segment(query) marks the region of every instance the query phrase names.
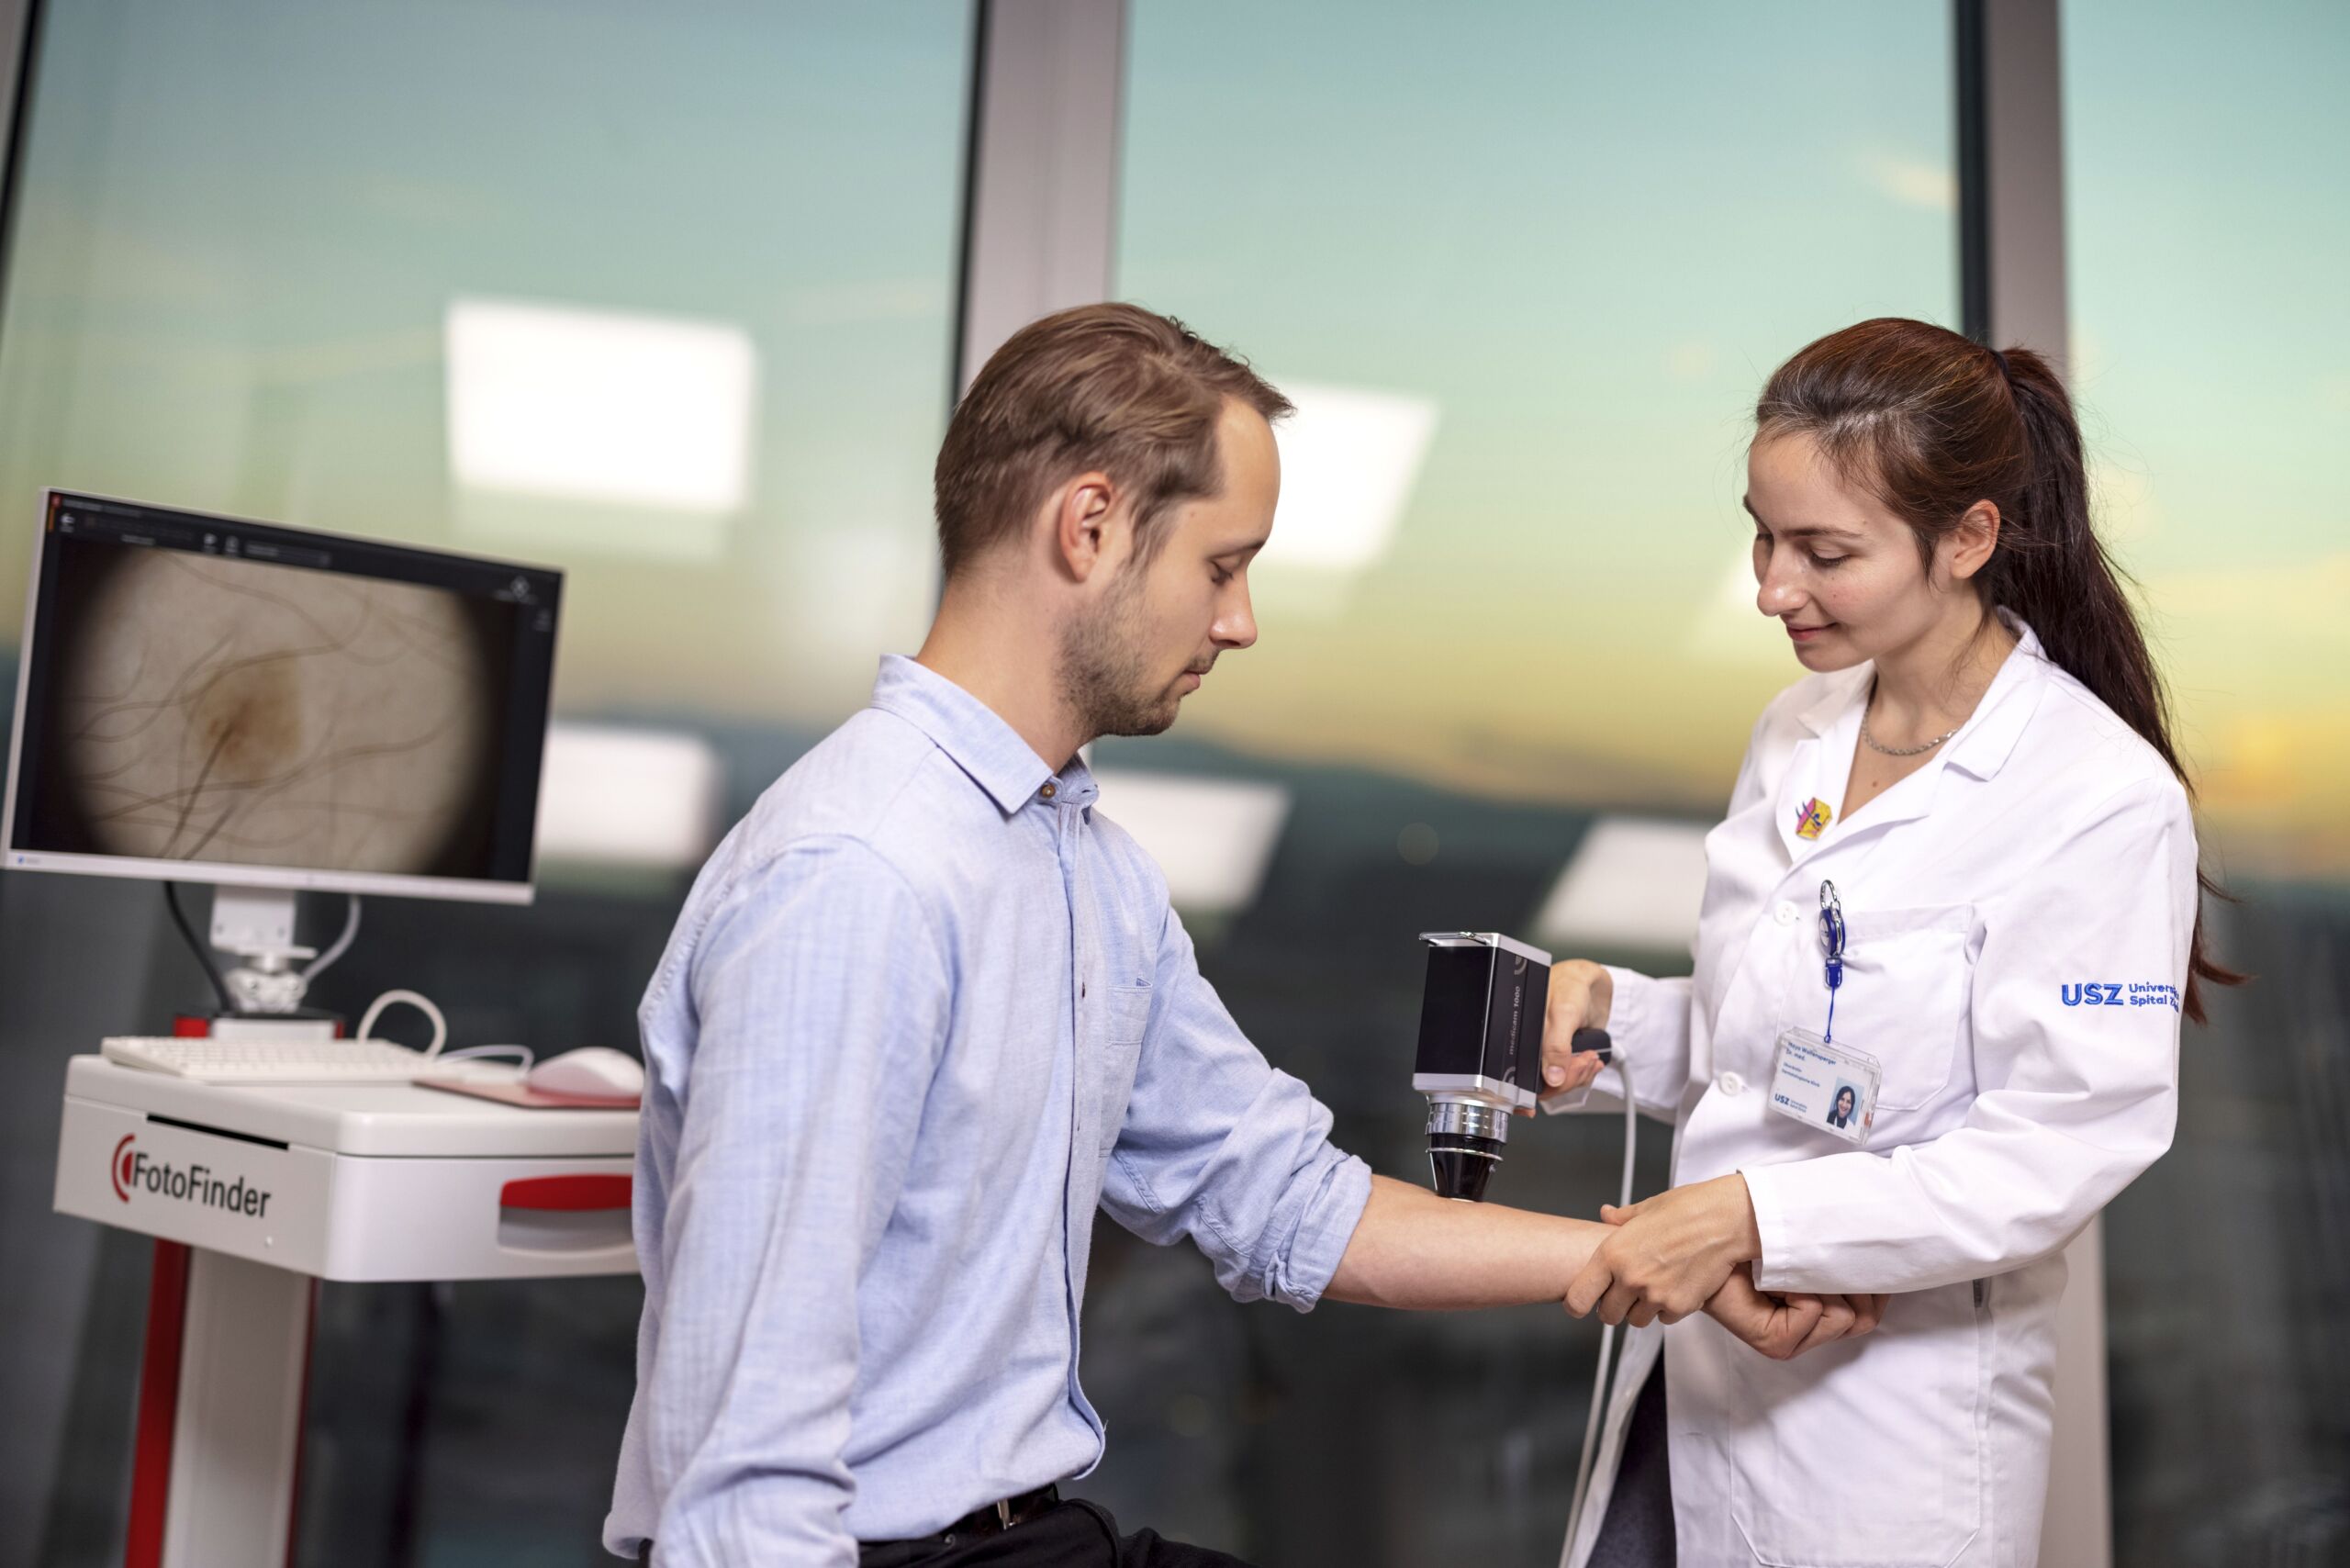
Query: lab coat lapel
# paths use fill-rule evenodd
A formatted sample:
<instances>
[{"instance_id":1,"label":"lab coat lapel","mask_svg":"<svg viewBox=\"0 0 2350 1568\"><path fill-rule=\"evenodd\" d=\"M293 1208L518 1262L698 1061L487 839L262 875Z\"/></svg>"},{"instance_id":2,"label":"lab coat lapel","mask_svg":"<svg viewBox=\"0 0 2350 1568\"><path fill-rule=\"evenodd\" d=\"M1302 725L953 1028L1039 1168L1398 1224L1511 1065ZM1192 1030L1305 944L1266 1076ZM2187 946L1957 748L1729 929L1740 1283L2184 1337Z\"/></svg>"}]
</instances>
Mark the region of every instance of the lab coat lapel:
<instances>
[{"instance_id":1,"label":"lab coat lapel","mask_svg":"<svg viewBox=\"0 0 2350 1568\"><path fill-rule=\"evenodd\" d=\"M1950 744L1947 765L1976 779L1995 778L2011 753L2046 690L2053 668L2035 633L2027 623L2001 612L2020 639L1965 730Z\"/></svg>"},{"instance_id":2,"label":"lab coat lapel","mask_svg":"<svg viewBox=\"0 0 2350 1568\"><path fill-rule=\"evenodd\" d=\"M1840 822L1832 834L1823 836L1826 843L1841 843L1930 814L1946 759L1940 755L1869 801L1859 816L1849 823ZM1848 770L1852 753L1844 752ZM1857 744L1857 723L1853 739Z\"/></svg>"},{"instance_id":3,"label":"lab coat lapel","mask_svg":"<svg viewBox=\"0 0 2350 1568\"><path fill-rule=\"evenodd\" d=\"M1855 702L1866 688L1872 666L1866 664L1826 680L1820 695L1796 717L1806 733L1795 746L1774 807L1774 823L1791 865L1802 862L1825 842L1833 840L1850 765L1850 742L1842 734L1847 718L1856 727ZM1807 837L1807 824L1819 820L1820 827Z\"/></svg>"},{"instance_id":4,"label":"lab coat lapel","mask_svg":"<svg viewBox=\"0 0 2350 1568\"><path fill-rule=\"evenodd\" d=\"M2043 651L2028 625L2009 618L2020 639L1962 730L1925 766L1867 803L1860 816L1850 823L1840 818L1813 843L1802 844L1803 856L1880 837L1883 830L1930 815L1953 767L1979 779L1996 774L2036 708L2048 667ZM1832 784L1840 809L1858 734L1859 707L1867 689L1864 683L1847 699L1850 704L1815 741L1823 772L1841 772ZM1798 808L1785 812L1787 833L1792 837Z\"/></svg>"}]
</instances>

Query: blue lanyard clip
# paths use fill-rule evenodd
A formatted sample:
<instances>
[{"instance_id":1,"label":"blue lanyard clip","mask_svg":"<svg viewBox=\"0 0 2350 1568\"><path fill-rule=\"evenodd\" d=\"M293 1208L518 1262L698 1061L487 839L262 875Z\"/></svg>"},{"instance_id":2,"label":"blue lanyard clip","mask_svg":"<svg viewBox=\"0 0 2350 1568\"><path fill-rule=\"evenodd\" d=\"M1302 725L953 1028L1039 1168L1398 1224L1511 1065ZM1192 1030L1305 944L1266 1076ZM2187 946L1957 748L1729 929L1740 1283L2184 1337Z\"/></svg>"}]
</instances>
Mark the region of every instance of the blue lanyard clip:
<instances>
[{"instance_id":1,"label":"blue lanyard clip","mask_svg":"<svg viewBox=\"0 0 2350 1568\"><path fill-rule=\"evenodd\" d=\"M1830 994L1826 1031L1822 1039L1832 1043L1835 997L1841 982L1847 943L1847 929L1840 900L1832 881L1823 880L1819 896L1820 905L1819 924L1821 944L1825 954L1825 980Z\"/></svg>"},{"instance_id":2,"label":"blue lanyard clip","mask_svg":"<svg viewBox=\"0 0 2350 1568\"><path fill-rule=\"evenodd\" d=\"M1820 890L1820 939L1826 958L1826 979L1831 991L1841 985L1847 939L1847 931L1840 900L1832 881L1823 880Z\"/></svg>"}]
</instances>

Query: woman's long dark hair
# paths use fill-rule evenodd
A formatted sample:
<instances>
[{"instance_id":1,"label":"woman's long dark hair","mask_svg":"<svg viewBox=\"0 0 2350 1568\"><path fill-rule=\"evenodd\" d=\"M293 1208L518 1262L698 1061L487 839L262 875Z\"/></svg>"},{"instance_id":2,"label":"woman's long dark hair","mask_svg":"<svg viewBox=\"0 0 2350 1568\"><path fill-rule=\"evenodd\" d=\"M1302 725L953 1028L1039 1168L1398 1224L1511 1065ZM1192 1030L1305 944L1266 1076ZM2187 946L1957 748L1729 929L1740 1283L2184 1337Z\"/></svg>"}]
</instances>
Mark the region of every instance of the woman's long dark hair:
<instances>
[{"instance_id":1,"label":"woman's long dark hair","mask_svg":"<svg viewBox=\"0 0 2350 1568\"><path fill-rule=\"evenodd\" d=\"M2009 610L2033 628L2050 659L2075 677L2154 748L2192 793L2170 734L2169 701L2116 569L2091 525L2081 436L2068 393L2042 356L2019 348L1998 353L1942 327L1905 319L1876 319L1841 330L1807 345L1774 374L1757 403L1758 436L1808 434L1840 473L1875 494L1911 527L1929 566L1937 544L1976 501L1994 502L2001 519L1997 548L1973 582L1987 606ZM2187 1017L2203 1023L2201 983L2237 984L2244 978L2209 958L2198 908L2183 1006ZM2199 868L2200 890L2227 896Z\"/></svg>"}]
</instances>

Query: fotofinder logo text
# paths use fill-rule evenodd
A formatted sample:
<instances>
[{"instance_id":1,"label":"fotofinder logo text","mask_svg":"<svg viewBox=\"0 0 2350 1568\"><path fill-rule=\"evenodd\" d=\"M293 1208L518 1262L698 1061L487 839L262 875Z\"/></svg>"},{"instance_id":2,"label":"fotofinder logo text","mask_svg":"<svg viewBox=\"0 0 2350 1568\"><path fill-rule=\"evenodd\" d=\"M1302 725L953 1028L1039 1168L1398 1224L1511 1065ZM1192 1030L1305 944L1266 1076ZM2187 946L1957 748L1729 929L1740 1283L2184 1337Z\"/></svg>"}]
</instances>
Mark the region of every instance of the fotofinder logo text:
<instances>
[{"instance_id":1,"label":"fotofinder logo text","mask_svg":"<svg viewBox=\"0 0 2350 1568\"><path fill-rule=\"evenodd\" d=\"M224 1180L200 1162L181 1167L150 1158L145 1151L135 1147L136 1134L126 1135L118 1143L109 1164L113 1188L119 1201L128 1204L135 1191L245 1215L264 1216L272 1193L254 1187L241 1176L232 1181Z\"/></svg>"}]
</instances>

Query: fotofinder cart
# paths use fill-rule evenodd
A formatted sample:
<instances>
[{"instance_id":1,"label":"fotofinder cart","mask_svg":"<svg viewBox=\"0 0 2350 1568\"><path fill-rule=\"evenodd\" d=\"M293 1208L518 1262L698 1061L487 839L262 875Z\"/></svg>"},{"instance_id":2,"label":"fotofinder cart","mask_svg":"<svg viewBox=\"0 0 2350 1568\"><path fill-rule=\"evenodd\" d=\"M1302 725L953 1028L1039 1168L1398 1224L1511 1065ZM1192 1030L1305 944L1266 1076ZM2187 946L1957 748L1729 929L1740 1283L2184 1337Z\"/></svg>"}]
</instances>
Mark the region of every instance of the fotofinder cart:
<instances>
[{"instance_id":1,"label":"fotofinder cart","mask_svg":"<svg viewBox=\"0 0 2350 1568\"><path fill-rule=\"evenodd\" d=\"M530 904L563 574L549 568L56 489L43 493L18 666L0 857L9 871L153 879L205 971L218 1006L173 1031L279 1042L333 1041L340 1021L304 1006L309 985L358 935L361 895ZM214 1085L86 1056L69 1065L55 1194L57 1210L157 1238L134 1466L128 1568L266 1568L287 1558L316 1281L450 1281L628 1272L633 1111L531 1110L415 1086ZM341 935L320 952L297 944L297 899L303 891L347 896ZM211 885L209 946L177 901L177 884Z\"/></svg>"},{"instance_id":2,"label":"fotofinder cart","mask_svg":"<svg viewBox=\"0 0 2350 1568\"><path fill-rule=\"evenodd\" d=\"M317 1282L462 1281L631 1273L637 1268L629 1229L635 1111L534 1111L418 1086L226 1086L207 1084L82 1056L69 1064L54 1201L57 1211L157 1238L138 1408L126 1568L263 1568L289 1560Z\"/></svg>"}]
</instances>

